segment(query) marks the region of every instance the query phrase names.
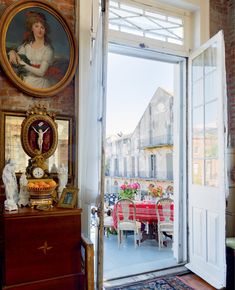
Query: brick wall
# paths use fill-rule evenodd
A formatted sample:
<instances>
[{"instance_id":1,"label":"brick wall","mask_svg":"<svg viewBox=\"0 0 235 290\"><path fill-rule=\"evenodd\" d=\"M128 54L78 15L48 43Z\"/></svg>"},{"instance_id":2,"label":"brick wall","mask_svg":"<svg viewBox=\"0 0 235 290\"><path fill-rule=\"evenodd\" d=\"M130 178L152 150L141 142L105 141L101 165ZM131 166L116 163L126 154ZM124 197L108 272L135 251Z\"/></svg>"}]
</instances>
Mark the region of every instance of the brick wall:
<instances>
[{"instance_id":1,"label":"brick wall","mask_svg":"<svg viewBox=\"0 0 235 290\"><path fill-rule=\"evenodd\" d=\"M10 82L1 67L0 69L0 111L26 111L28 107L29 107L37 103L41 103L46 105L49 110L54 110L58 112L58 114L70 116L74 116L75 112L74 106L75 102L74 97L74 82L72 81L64 90L60 91L57 95L50 97L42 97L38 98L30 96L22 92L16 88L14 84ZM72 31L74 31L75 27L75 0L53 0L48 2L55 6L62 14L67 21ZM2 0L0 3L0 18L4 11L8 6L17 1L7 0ZM0 136L3 136L1 131Z\"/></svg>"},{"instance_id":2,"label":"brick wall","mask_svg":"<svg viewBox=\"0 0 235 290\"><path fill-rule=\"evenodd\" d=\"M219 30L224 29L225 34L226 32L226 30L225 29L227 25L227 6L226 2L228 1L220 0L210 0L210 35L211 37L219 31Z\"/></svg>"},{"instance_id":3,"label":"brick wall","mask_svg":"<svg viewBox=\"0 0 235 290\"><path fill-rule=\"evenodd\" d=\"M228 151L228 168L232 173L235 169L235 162L234 164L235 156L235 4L233 0L211 0L210 14L211 36L221 29L224 29L225 39L226 67L227 89L228 101L228 117L229 121L228 124L229 136L230 134L229 143L230 147ZM235 179L229 179L229 195L227 199L226 216L226 233L228 237L235 236Z\"/></svg>"},{"instance_id":4,"label":"brick wall","mask_svg":"<svg viewBox=\"0 0 235 290\"><path fill-rule=\"evenodd\" d=\"M235 4L233 0L229 0L231 1L228 1L228 23L227 21L228 30L227 47L226 51L227 71L227 80L228 96L229 118L229 130L231 138L231 146L235 148Z\"/></svg>"},{"instance_id":5,"label":"brick wall","mask_svg":"<svg viewBox=\"0 0 235 290\"><path fill-rule=\"evenodd\" d=\"M233 0L210 0L210 31L212 36L221 29L225 30L224 31L225 39L226 61L226 71L227 83L228 105L228 117L229 121L228 126L230 138L229 142L231 147L235 147L235 4Z\"/></svg>"}]
</instances>

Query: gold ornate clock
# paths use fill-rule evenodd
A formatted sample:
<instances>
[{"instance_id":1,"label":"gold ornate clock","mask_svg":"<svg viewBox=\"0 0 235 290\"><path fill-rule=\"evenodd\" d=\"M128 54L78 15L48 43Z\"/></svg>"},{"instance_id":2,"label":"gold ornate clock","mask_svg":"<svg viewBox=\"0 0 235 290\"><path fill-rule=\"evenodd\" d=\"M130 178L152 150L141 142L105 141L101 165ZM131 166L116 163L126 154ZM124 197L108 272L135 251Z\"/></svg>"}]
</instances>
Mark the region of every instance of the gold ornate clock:
<instances>
[{"instance_id":1,"label":"gold ornate clock","mask_svg":"<svg viewBox=\"0 0 235 290\"><path fill-rule=\"evenodd\" d=\"M26 117L22 123L21 130L21 138L22 146L27 155L31 157L28 162L28 165L26 169L27 178L29 179L28 188L30 195L31 206L38 205L51 205L56 192L55 193L56 184L49 176L48 166L46 160L56 151L58 140L57 125L55 121L55 113L48 113L45 107L46 106L38 105L27 111Z\"/></svg>"},{"instance_id":2,"label":"gold ornate clock","mask_svg":"<svg viewBox=\"0 0 235 290\"><path fill-rule=\"evenodd\" d=\"M58 140L57 125L55 121L55 113L51 113L47 112L45 106L39 105L27 111L25 120L23 121L21 129L21 138L22 146L27 155L31 157L29 164L26 170L27 176L29 178L44 178L48 176L48 167L46 161L55 151L57 147Z\"/></svg>"}]
</instances>

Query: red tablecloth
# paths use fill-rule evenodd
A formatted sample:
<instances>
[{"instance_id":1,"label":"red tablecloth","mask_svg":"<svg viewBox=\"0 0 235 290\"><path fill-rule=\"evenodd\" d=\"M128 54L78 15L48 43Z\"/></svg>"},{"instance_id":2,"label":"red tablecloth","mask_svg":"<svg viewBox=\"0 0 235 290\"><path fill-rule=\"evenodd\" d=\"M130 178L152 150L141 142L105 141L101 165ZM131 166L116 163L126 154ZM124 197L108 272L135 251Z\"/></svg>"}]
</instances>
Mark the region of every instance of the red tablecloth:
<instances>
[{"instance_id":1,"label":"red tablecloth","mask_svg":"<svg viewBox=\"0 0 235 290\"><path fill-rule=\"evenodd\" d=\"M144 201L140 202L135 202L136 210L136 220L140 221L141 222L157 222L156 203L155 203L148 201ZM117 220L116 211L117 209L115 204L112 214L114 222L114 227L117 228Z\"/></svg>"}]
</instances>

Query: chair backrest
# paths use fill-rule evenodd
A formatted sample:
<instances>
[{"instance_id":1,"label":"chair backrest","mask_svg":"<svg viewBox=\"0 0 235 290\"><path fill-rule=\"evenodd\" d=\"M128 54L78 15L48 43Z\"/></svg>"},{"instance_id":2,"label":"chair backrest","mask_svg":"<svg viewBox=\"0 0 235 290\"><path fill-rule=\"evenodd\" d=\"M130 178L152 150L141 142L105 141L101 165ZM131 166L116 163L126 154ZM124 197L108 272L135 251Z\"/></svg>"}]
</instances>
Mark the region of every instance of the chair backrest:
<instances>
[{"instance_id":1,"label":"chair backrest","mask_svg":"<svg viewBox=\"0 0 235 290\"><path fill-rule=\"evenodd\" d=\"M158 200L156 208L157 212L158 223L173 223L174 219L174 203L172 199L168 198L163 198L159 200Z\"/></svg>"},{"instance_id":2,"label":"chair backrest","mask_svg":"<svg viewBox=\"0 0 235 290\"><path fill-rule=\"evenodd\" d=\"M136 219L136 209L135 204L132 200L128 199L121 199L117 201L116 206L116 210L117 222L134 222Z\"/></svg>"}]
</instances>

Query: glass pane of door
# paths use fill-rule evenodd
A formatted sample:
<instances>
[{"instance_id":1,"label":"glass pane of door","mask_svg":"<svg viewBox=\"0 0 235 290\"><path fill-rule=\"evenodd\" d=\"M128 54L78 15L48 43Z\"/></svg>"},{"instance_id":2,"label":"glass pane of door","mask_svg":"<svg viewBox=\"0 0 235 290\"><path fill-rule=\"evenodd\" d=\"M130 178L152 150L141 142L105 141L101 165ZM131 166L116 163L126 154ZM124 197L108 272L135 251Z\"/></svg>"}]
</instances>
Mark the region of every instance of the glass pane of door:
<instances>
[{"instance_id":1,"label":"glass pane of door","mask_svg":"<svg viewBox=\"0 0 235 290\"><path fill-rule=\"evenodd\" d=\"M221 289L225 284L226 277L225 252L225 200L226 184L225 153L226 136L224 130L226 123L226 99L224 87L225 66L223 33L220 32L192 54L189 58L189 65L190 95L188 104L189 120L189 162L188 201L189 247L189 263L185 266L211 284L217 289Z\"/></svg>"},{"instance_id":2,"label":"glass pane of door","mask_svg":"<svg viewBox=\"0 0 235 290\"><path fill-rule=\"evenodd\" d=\"M218 186L218 131L217 108L218 106L216 88L213 84L215 84L217 76L216 63L216 50L214 46L211 46L193 60L192 79L193 80L192 87L192 133L192 180L193 184L212 186Z\"/></svg>"}]
</instances>

